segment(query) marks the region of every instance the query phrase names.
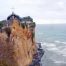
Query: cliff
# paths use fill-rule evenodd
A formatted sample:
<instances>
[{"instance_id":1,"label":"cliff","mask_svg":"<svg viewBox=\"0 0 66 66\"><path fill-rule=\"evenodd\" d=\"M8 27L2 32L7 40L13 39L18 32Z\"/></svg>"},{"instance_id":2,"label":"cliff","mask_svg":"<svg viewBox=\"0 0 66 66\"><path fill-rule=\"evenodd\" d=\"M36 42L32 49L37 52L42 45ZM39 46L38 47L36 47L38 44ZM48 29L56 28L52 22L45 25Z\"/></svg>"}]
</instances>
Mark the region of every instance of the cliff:
<instances>
[{"instance_id":1,"label":"cliff","mask_svg":"<svg viewBox=\"0 0 66 66\"><path fill-rule=\"evenodd\" d=\"M0 66L28 66L32 63L33 57L33 56L36 52L37 47L36 49L35 39L34 41L35 38L34 37L32 42L32 31L31 33L30 29L26 28L28 27L22 28L17 20L13 20L13 22L9 27L5 27L1 33L0 34Z\"/></svg>"}]
</instances>

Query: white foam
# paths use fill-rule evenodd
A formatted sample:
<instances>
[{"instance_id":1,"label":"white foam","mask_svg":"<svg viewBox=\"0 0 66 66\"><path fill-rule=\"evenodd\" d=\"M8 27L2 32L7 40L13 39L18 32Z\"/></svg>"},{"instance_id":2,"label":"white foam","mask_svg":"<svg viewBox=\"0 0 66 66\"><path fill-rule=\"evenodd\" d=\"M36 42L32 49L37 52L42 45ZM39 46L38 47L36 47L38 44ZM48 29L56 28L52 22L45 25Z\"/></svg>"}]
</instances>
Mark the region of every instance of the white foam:
<instances>
[{"instance_id":1,"label":"white foam","mask_svg":"<svg viewBox=\"0 0 66 66\"><path fill-rule=\"evenodd\" d=\"M66 42L61 42L64 44L66 44Z\"/></svg>"},{"instance_id":2,"label":"white foam","mask_svg":"<svg viewBox=\"0 0 66 66\"><path fill-rule=\"evenodd\" d=\"M49 47L56 47L56 45L51 43L51 44L46 45Z\"/></svg>"},{"instance_id":3,"label":"white foam","mask_svg":"<svg viewBox=\"0 0 66 66\"><path fill-rule=\"evenodd\" d=\"M55 47L56 45L52 43L43 43L42 45L49 47Z\"/></svg>"},{"instance_id":4,"label":"white foam","mask_svg":"<svg viewBox=\"0 0 66 66\"><path fill-rule=\"evenodd\" d=\"M44 43L43 46L45 46L47 50L52 51L59 51L59 50L54 43Z\"/></svg>"},{"instance_id":5,"label":"white foam","mask_svg":"<svg viewBox=\"0 0 66 66\"><path fill-rule=\"evenodd\" d=\"M57 43L62 43L60 41L56 40L56 41L53 42Z\"/></svg>"},{"instance_id":6,"label":"white foam","mask_svg":"<svg viewBox=\"0 0 66 66\"><path fill-rule=\"evenodd\" d=\"M52 51L59 51L59 49L55 47L53 48L47 48L47 50Z\"/></svg>"},{"instance_id":7,"label":"white foam","mask_svg":"<svg viewBox=\"0 0 66 66\"><path fill-rule=\"evenodd\" d=\"M66 62L62 61L54 61L54 63L62 63L66 64Z\"/></svg>"},{"instance_id":8,"label":"white foam","mask_svg":"<svg viewBox=\"0 0 66 66\"><path fill-rule=\"evenodd\" d=\"M46 45L48 43L43 42L45 43L41 43L42 46Z\"/></svg>"},{"instance_id":9,"label":"white foam","mask_svg":"<svg viewBox=\"0 0 66 66\"><path fill-rule=\"evenodd\" d=\"M57 41L54 42L56 43L50 43L46 42L42 44L44 46L42 47L46 47L45 48L48 52L46 53L50 53L48 55L50 56L47 56L48 58L54 61L54 63L61 64L66 64L66 59L63 58L66 58L66 49L65 45L66 47L65 42ZM60 45L55 44L58 43ZM61 43L63 44L60 44ZM52 55L54 56L51 56Z\"/></svg>"},{"instance_id":10,"label":"white foam","mask_svg":"<svg viewBox=\"0 0 66 66\"><path fill-rule=\"evenodd\" d=\"M56 40L56 41L53 42L57 43L61 43L66 44L66 42L64 42Z\"/></svg>"},{"instance_id":11,"label":"white foam","mask_svg":"<svg viewBox=\"0 0 66 66\"><path fill-rule=\"evenodd\" d=\"M61 54L64 56L66 56L66 49L65 45L61 46L62 45L60 44L60 46L56 46L56 44L54 43L46 43L46 42L42 44L43 49L44 47L49 51L51 51L55 53L60 55ZM59 41L56 42L60 43L62 43Z\"/></svg>"},{"instance_id":12,"label":"white foam","mask_svg":"<svg viewBox=\"0 0 66 66\"><path fill-rule=\"evenodd\" d=\"M53 61L55 62L53 63L62 63L66 64L66 61L62 60L59 60L55 58L49 58Z\"/></svg>"}]
</instances>

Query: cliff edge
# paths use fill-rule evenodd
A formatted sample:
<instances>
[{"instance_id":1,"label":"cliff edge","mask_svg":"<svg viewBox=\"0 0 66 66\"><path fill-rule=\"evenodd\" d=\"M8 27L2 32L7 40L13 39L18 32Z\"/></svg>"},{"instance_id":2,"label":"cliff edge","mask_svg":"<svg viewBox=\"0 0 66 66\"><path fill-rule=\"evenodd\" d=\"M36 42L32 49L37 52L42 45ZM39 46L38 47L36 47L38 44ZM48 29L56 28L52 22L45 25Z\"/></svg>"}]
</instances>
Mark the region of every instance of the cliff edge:
<instances>
[{"instance_id":1,"label":"cliff edge","mask_svg":"<svg viewBox=\"0 0 66 66\"><path fill-rule=\"evenodd\" d=\"M4 27L2 32L0 32L0 66L28 66L32 63L33 57L33 56L36 52L36 48L37 50L35 42L35 38L33 38L32 35L32 34L31 30L26 27L22 28L24 27L21 27L21 26L18 21L18 20L15 19L13 20L11 25L7 27ZM32 38L34 39L32 41Z\"/></svg>"}]
</instances>

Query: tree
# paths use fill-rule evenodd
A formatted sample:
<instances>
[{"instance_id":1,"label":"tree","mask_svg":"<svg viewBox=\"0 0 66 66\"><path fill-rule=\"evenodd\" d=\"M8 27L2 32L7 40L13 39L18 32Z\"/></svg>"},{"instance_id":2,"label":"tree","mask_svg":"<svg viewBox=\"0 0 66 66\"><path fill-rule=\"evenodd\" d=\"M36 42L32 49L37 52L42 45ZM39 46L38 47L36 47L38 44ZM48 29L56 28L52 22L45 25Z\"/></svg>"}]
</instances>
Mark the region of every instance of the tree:
<instances>
[{"instance_id":1,"label":"tree","mask_svg":"<svg viewBox=\"0 0 66 66\"><path fill-rule=\"evenodd\" d=\"M0 30L3 26L3 23L1 21L0 24Z\"/></svg>"}]
</instances>

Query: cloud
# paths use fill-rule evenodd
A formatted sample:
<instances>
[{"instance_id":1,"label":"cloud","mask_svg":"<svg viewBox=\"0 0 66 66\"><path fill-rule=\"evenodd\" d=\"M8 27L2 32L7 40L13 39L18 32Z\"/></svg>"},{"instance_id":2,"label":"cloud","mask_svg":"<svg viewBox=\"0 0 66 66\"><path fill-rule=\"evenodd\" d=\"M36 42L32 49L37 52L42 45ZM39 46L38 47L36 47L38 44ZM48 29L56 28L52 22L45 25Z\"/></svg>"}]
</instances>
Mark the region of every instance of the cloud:
<instances>
[{"instance_id":1,"label":"cloud","mask_svg":"<svg viewBox=\"0 0 66 66\"><path fill-rule=\"evenodd\" d=\"M59 21L61 21L65 20L66 18L66 0L6 0L8 1L4 0L0 0L0 6L1 10L0 11L0 19L4 19L10 14L11 14L12 11L14 11L14 12L22 17L24 16L28 16L28 15L34 18L35 22L36 20L38 24L38 22L43 23L45 22L43 22L44 20L44 18L47 22L48 23L51 21L51 24L54 18L55 20L55 22L58 18L59 22L58 20L57 23L60 23L58 22L62 23ZM47 20L48 19L49 19L51 20ZM15 9L12 9L13 8ZM38 21L39 20L41 21Z\"/></svg>"},{"instance_id":2,"label":"cloud","mask_svg":"<svg viewBox=\"0 0 66 66\"><path fill-rule=\"evenodd\" d=\"M37 21L34 21L38 23L36 24L66 24L66 19L37 19Z\"/></svg>"}]
</instances>

